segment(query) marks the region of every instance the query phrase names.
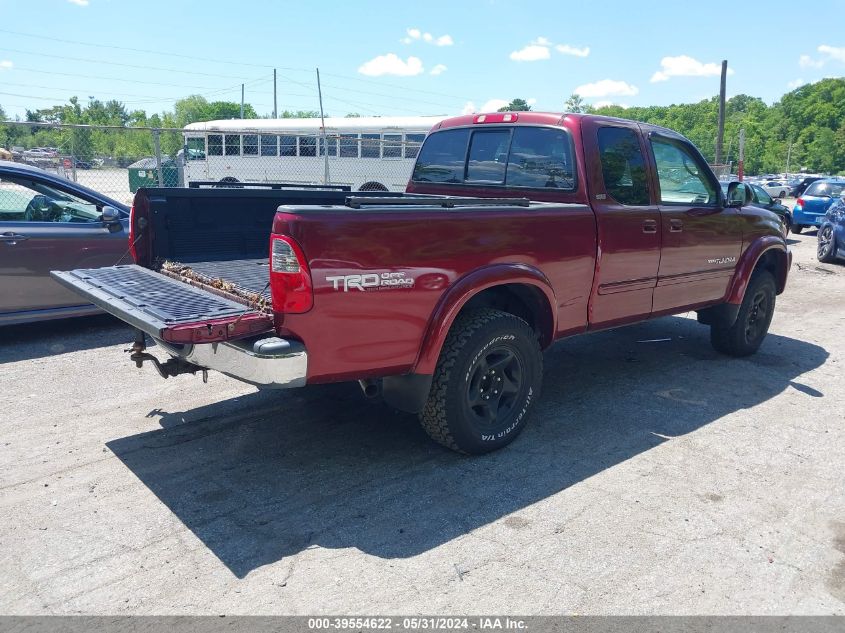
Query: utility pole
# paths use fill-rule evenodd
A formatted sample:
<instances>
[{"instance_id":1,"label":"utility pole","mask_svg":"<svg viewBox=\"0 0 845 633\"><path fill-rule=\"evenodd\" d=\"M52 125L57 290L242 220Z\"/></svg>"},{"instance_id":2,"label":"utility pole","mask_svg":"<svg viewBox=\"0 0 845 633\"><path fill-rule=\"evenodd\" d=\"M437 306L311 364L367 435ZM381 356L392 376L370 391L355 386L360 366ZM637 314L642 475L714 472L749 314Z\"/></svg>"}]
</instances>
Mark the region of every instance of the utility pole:
<instances>
[{"instance_id":1,"label":"utility pole","mask_svg":"<svg viewBox=\"0 0 845 633\"><path fill-rule=\"evenodd\" d=\"M273 74L273 117L274 119L278 118L277 105L277 85L276 70L274 67Z\"/></svg>"},{"instance_id":2,"label":"utility pole","mask_svg":"<svg viewBox=\"0 0 845 633\"><path fill-rule=\"evenodd\" d=\"M715 152L715 162L717 165L722 163L722 151L724 135L725 115L726 85L727 65L728 61L723 59L721 69L720 91L719 102L718 127Z\"/></svg>"},{"instance_id":3,"label":"utility pole","mask_svg":"<svg viewBox=\"0 0 845 633\"><path fill-rule=\"evenodd\" d=\"M324 184L329 185L329 153L326 141L325 123L322 98L319 68L316 69L321 122L321 134L324 151Z\"/></svg>"},{"instance_id":4,"label":"utility pole","mask_svg":"<svg viewBox=\"0 0 845 633\"><path fill-rule=\"evenodd\" d=\"M240 114L240 118L243 119L244 117L244 85L242 82L241 89L241 99Z\"/></svg>"},{"instance_id":5,"label":"utility pole","mask_svg":"<svg viewBox=\"0 0 845 633\"><path fill-rule=\"evenodd\" d=\"M744 128L741 128L739 136L739 149L738 172L738 179L741 183L743 181L744 173L744 157L745 137L745 133Z\"/></svg>"}]
</instances>

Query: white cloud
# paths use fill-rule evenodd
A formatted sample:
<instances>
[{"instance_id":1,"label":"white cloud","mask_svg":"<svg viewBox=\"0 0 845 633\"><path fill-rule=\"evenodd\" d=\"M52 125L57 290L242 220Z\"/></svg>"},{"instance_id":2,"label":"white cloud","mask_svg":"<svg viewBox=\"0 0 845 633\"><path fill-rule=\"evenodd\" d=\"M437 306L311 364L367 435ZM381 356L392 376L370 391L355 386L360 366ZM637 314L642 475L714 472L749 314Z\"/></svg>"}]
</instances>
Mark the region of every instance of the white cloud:
<instances>
[{"instance_id":1,"label":"white cloud","mask_svg":"<svg viewBox=\"0 0 845 633\"><path fill-rule=\"evenodd\" d=\"M547 46L536 44L530 44L519 50L511 52L510 55L510 59L516 61L536 61L550 58L550 52Z\"/></svg>"},{"instance_id":2,"label":"white cloud","mask_svg":"<svg viewBox=\"0 0 845 633\"><path fill-rule=\"evenodd\" d=\"M12 61L8 60L0 60L0 70L4 70L13 68L14 65Z\"/></svg>"},{"instance_id":3,"label":"white cloud","mask_svg":"<svg viewBox=\"0 0 845 633\"><path fill-rule=\"evenodd\" d=\"M498 111L501 108L506 106L510 103L509 100L493 98L484 103L480 108L477 108L473 101L467 101L462 110L462 114L486 113Z\"/></svg>"},{"instance_id":4,"label":"white cloud","mask_svg":"<svg viewBox=\"0 0 845 633\"><path fill-rule=\"evenodd\" d=\"M75 4L75 5L83 7L87 7L89 4L89 0L68 0L71 4Z\"/></svg>"},{"instance_id":5,"label":"white cloud","mask_svg":"<svg viewBox=\"0 0 845 633\"><path fill-rule=\"evenodd\" d=\"M821 45L817 47L817 52L823 56L817 60L807 55L801 55L799 59L799 65L803 68L820 68L830 61L837 61L845 64L845 47L837 47L826 45Z\"/></svg>"},{"instance_id":6,"label":"white cloud","mask_svg":"<svg viewBox=\"0 0 845 633\"><path fill-rule=\"evenodd\" d=\"M581 48L574 47L567 44L562 44L554 46L556 50L561 53L578 57L586 57L589 55L590 49L589 47L585 47Z\"/></svg>"},{"instance_id":7,"label":"white cloud","mask_svg":"<svg viewBox=\"0 0 845 633\"><path fill-rule=\"evenodd\" d=\"M815 60L807 55L801 55L799 59L799 66L803 68L821 68L824 64L824 60Z\"/></svg>"},{"instance_id":8,"label":"white cloud","mask_svg":"<svg viewBox=\"0 0 845 633\"><path fill-rule=\"evenodd\" d=\"M590 51L589 47L578 48L567 44L553 44L548 38L540 36L521 49L510 53L510 59L517 61L536 61L548 59L551 57L550 49L553 48L561 54L570 55L578 57L584 57L588 56Z\"/></svg>"},{"instance_id":9,"label":"white cloud","mask_svg":"<svg viewBox=\"0 0 845 633\"><path fill-rule=\"evenodd\" d=\"M481 108L480 112L494 112L503 107L507 106L510 102L504 99L495 99L495 98L487 101Z\"/></svg>"},{"instance_id":10,"label":"white cloud","mask_svg":"<svg viewBox=\"0 0 845 633\"><path fill-rule=\"evenodd\" d=\"M442 64L437 64L431 69L430 74L435 76L441 74L447 70L447 66L446 66Z\"/></svg>"},{"instance_id":11,"label":"white cloud","mask_svg":"<svg viewBox=\"0 0 845 633\"><path fill-rule=\"evenodd\" d=\"M412 76L421 74L424 70L423 65L420 59L413 56L409 56L406 62L393 53L388 54L375 57L375 58L366 62L358 68L358 72L364 75L373 76L389 75L406 76Z\"/></svg>"},{"instance_id":12,"label":"white cloud","mask_svg":"<svg viewBox=\"0 0 845 633\"><path fill-rule=\"evenodd\" d=\"M793 90L807 83L802 79L800 78L793 81L791 81L787 83L787 87L791 90Z\"/></svg>"},{"instance_id":13,"label":"white cloud","mask_svg":"<svg viewBox=\"0 0 845 633\"><path fill-rule=\"evenodd\" d=\"M614 80L606 79L596 82L582 85L575 88L574 92L585 98L596 98L612 96L635 96L639 91L637 87L626 82Z\"/></svg>"},{"instance_id":14,"label":"white cloud","mask_svg":"<svg viewBox=\"0 0 845 633\"><path fill-rule=\"evenodd\" d=\"M537 100L536 98L530 98L526 100L526 103L530 106L532 106L536 104Z\"/></svg>"},{"instance_id":15,"label":"white cloud","mask_svg":"<svg viewBox=\"0 0 845 633\"><path fill-rule=\"evenodd\" d=\"M439 36L435 36L428 32L423 32L419 29L415 28L406 28L406 37L402 38L400 41L405 44L410 44L416 41L421 41L438 46L450 46L454 44L454 40L450 35L446 34Z\"/></svg>"},{"instance_id":16,"label":"white cloud","mask_svg":"<svg viewBox=\"0 0 845 633\"><path fill-rule=\"evenodd\" d=\"M666 81L671 77L676 76L683 77L698 76L718 76L721 72L721 64L717 63L704 63L686 55L671 57L665 57L660 61L661 70L654 73L650 80L652 83ZM734 71L728 67L727 74L732 75Z\"/></svg>"},{"instance_id":17,"label":"white cloud","mask_svg":"<svg viewBox=\"0 0 845 633\"><path fill-rule=\"evenodd\" d=\"M820 45L817 49L818 52L821 53L831 59L845 63L845 47L834 47L827 45Z\"/></svg>"}]
</instances>

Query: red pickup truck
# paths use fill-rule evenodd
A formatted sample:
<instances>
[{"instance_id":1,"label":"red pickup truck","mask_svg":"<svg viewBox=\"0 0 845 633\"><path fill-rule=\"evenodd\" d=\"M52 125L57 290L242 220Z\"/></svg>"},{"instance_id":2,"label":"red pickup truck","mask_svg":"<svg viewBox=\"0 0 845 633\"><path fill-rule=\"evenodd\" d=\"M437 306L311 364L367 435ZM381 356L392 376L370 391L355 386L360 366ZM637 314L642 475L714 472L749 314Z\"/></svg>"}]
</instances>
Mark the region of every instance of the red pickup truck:
<instances>
[{"instance_id":1,"label":"red pickup truck","mask_svg":"<svg viewBox=\"0 0 845 633\"><path fill-rule=\"evenodd\" d=\"M130 222L135 265L52 273L58 281L140 330L131 354L137 365L152 361L164 377L213 369L263 388L286 388L321 382L359 380L367 395L380 394L393 407L417 414L430 437L451 449L480 454L506 445L520 433L539 396L542 379L542 350L563 337L693 310L709 328L715 349L740 357L757 351L768 330L778 294L784 290L791 259L777 215L748 205L751 191L733 182L726 194L692 143L669 129L598 116L533 113L476 114L443 120L426 137L405 194L362 195L323 189L141 189L136 196ZM145 350L148 335L170 358L164 362Z\"/></svg>"}]
</instances>

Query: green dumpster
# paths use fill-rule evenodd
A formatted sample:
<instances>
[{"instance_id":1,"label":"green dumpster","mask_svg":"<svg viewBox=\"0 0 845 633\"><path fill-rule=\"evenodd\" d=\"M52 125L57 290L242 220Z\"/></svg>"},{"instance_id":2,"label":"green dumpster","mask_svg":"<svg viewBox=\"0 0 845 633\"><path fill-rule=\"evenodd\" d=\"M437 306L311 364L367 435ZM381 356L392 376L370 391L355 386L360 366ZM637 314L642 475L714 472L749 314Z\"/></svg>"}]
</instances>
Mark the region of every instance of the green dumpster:
<instances>
[{"instance_id":1,"label":"green dumpster","mask_svg":"<svg viewBox=\"0 0 845 633\"><path fill-rule=\"evenodd\" d=\"M148 158L144 158L133 163L128 167L130 192L135 193L140 187L158 187L159 183L157 171L156 159L153 156ZM162 185L168 187L173 187L178 186L178 169L176 163L170 159L163 159L161 163L162 175Z\"/></svg>"}]
</instances>

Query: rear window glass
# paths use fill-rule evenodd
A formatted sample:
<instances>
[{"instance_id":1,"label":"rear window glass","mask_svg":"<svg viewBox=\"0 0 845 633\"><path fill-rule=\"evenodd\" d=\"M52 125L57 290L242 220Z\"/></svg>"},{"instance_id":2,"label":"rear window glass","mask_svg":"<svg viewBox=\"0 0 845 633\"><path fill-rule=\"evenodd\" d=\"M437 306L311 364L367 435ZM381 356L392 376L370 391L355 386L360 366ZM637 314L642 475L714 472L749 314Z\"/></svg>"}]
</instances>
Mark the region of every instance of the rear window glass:
<instances>
[{"instance_id":1,"label":"rear window glass","mask_svg":"<svg viewBox=\"0 0 845 633\"><path fill-rule=\"evenodd\" d=\"M423 182L456 183L464 182L464 166L470 130L466 129L454 129L440 132L430 135L423 145L413 172L413 180Z\"/></svg>"},{"instance_id":2,"label":"rear window glass","mask_svg":"<svg viewBox=\"0 0 845 633\"><path fill-rule=\"evenodd\" d=\"M422 182L495 184L516 187L572 189L575 182L570 142L567 132L558 128L496 126L485 129L472 129L466 128L446 130L429 135L422 146L413 175L413 181Z\"/></svg>"},{"instance_id":3,"label":"rear window glass","mask_svg":"<svg viewBox=\"0 0 845 633\"><path fill-rule=\"evenodd\" d=\"M822 196L836 197L840 196L845 187L845 183L834 183L818 181L809 185L803 195L809 196L824 197Z\"/></svg>"},{"instance_id":4,"label":"rear window glass","mask_svg":"<svg viewBox=\"0 0 845 633\"><path fill-rule=\"evenodd\" d=\"M495 129L494 130L476 131L472 136L469 151L466 179L468 181L503 184L505 179L505 173L510 142L510 129Z\"/></svg>"}]
</instances>

